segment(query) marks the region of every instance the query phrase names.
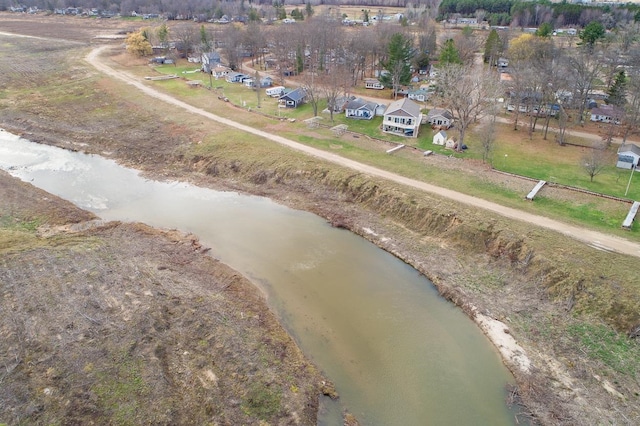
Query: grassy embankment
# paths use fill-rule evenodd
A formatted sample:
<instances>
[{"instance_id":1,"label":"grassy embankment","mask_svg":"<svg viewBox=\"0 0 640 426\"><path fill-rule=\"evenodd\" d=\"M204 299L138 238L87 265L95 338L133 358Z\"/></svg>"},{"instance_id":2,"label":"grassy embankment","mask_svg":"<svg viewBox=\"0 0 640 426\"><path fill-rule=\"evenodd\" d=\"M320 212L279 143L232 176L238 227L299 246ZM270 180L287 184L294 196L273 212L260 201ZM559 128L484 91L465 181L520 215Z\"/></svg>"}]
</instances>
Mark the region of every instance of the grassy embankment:
<instances>
[{"instance_id":1,"label":"grassy embankment","mask_svg":"<svg viewBox=\"0 0 640 426\"><path fill-rule=\"evenodd\" d=\"M50 117L51 135L71 129L95 129L119 123L110 133L97 132L87 139L91 146L82 149L94 152L113 151L123 160L159 172L158 159L169 163L164 172L177 176L192 171L187 177L209 183L225 181L251 192L264 194L291 203L298 199L302 206L329 217L337 211L344 212L344 224L359 233L362 225L372 225L395 236L390 242L375 241L418 268L442 286L462 293L464 297L506 322L520 341L533 352L538 350L557 359L590 390L594 385L593 374L613 380L626 399L613 402L626 415L636 415L638 377L625 372L638 370L639 351L637 343L625 339L623 333L638 322L640 291L633 259L591 249L557 234L529 227L516 222L506 223L496 216L374 179L309 158L269 142L203 120L178 110L167 111L167 107L159 102L148 100L126 87L95 75L69 81L63 90L58 89L59 80L22 90L7 93L6 99L17 102L7 110L39 111L38 121ZM522 203L523 195L488 181L478 185L479 176L462 171L438 170L423 159L404 154L389 157L379 146L345 138L337 140L330 134L317 129L309 130L302 124L276 121L229 107L209 91L187 88L173 81L175 93L189 92L189 102L228 117L318 146L322 146L352 158L464 191L471 187L476 195L482 190L494 199L536 211L541 203ZM69 92L85 94L72 100L65 94ZM595 204L589 209L607 211L604 205ZM150 72L145 65L137 73L142 76ZM166 87L168 82L157 82L153 86ZM59 111L75 112L60 117Z\"/></svg>"}]
</instances>

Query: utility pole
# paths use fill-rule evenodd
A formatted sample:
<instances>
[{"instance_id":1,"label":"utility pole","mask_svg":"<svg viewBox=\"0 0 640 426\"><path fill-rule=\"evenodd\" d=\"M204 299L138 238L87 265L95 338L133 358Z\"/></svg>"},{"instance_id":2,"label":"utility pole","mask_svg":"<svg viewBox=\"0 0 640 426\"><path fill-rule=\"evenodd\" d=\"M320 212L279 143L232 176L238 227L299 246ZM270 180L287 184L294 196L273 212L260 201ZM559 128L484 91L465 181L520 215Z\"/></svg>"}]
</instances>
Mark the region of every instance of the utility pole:
<instances>
[{"instance_id":1,"label":"utility pole","mask_svg":"<svg viewBox=\"0 0 640 426\"><path fill-rule=\"evenodd\" d=\"M634 172L636 168L636 165L632 165L631 173L629 181L624 195L627 196L627 194L629 190L633 175Z\"/></svg>"}]
</instances>

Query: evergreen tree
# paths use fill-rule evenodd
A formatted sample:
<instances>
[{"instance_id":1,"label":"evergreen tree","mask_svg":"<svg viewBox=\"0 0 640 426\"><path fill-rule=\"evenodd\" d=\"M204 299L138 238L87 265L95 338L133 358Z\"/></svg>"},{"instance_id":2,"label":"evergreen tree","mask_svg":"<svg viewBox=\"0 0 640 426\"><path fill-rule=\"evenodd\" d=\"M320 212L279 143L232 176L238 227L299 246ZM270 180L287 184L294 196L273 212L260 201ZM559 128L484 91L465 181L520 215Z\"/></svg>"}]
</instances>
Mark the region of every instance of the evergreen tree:
<instances>
[{"instance_id":1,"label":"evergreen tree","mask_svg":"<svg viewBox=\"0 0 640 426\"><path fill-rule=\"evenodd\" d=\"M535 35L539 37L549 37L551 36L553 32L553 28L550 23L545 22L541 24L539 28L537 30Z\"/></svg>"},{"instance_id":2,"label":"evergreen tree","mask_svg":"<svg viewBox=\"0 0 640 426\"><path fill-rule=\"evenodd\" d=\"M620 70L616 75L612 84L609 89L607 103L613 105L620 107L624 106L626 102L627 86L627 78L624 70Z\"/></svg>"},{"instance_id":3,"label":"evergreen tree","mask_svg":"<svg viewBox=\"0 0 640 426\"><path fill-rule=\"evenodd\" d=\"M605 37L605 28L601 23L596 21L592 21L580 32L579 36L580 40L579 45L587 47L588 49L592 49L597 41Z\"/></svg>"},{"instance_id":4,"label":"evergreen tree","mask_svg":"<svg viewBox=\"0 0 640 426\"><path fill-rule=\"evenodd\" d=\"M205 52L210 52L212 47L204 25L201 25L200 30L200 39L202 47Z\"/></svg>"},{"instance_id":5,"label":"evergreen tree","mask_svg":"<svg viewBox=\"0 0 640 426\"><path fill-rule=\"evenodd\" d=\"M303 72L304 68L304 64L303 53L302 49L299 45L296 52L296 72L299 74Z\"/></svg>"},{"instance_id":6,"label":"evergreen tree","mask_svg":"<svg viewBox=\"0 0 640 426\"><path fill-rule=\"evenodd\" d=\"M459 52L455 45L454 39L448 39L445 43L439 57L440 64L460 64L462 63Z\"/></svg>"},{"instance_id":7,"label":"evergreen tree","mask_svg":"<svg viewBox=\"0 0 640 426\"><path fill-rule=\"evenodd\" d=\"M484 54L483 58L485 63L489 63L491 66L495 66L498 58L501 47L501 41L498 32L494 29L492 29L489 34L485 43Z\"/></svg>"},{"instance_id":8,"label":"evergreen tree","mask_svg":"<svg viewBox=\"0 0 640 426\"><path fill-rule=\"evenodd\" d=\"M311 5L310 1L307 1L305 10L307 15L307 17L311 17L314 13L314 11Z\"/></svg>"},{"instance_id":9,"label":"evergreen tree","mask_svg":"<svg viewBox=\"0 0 640 426\"><path fill-rule=\"evenodd\" d=\"M301 12L299 8L295 8L295 9L291 11L291 17L297 21L302 21L304 20L304 16L302 12Z\"/></svg>"},{"instance_id":10,"label":"evergreen tree","mask_svg":"<svg viewBox=\"0 0 640 426\"><path fill-rule=\"evenodd\" d=\"M168 47L168 40L169 30L166 24L164 23L157 29L157 34L160 44L161 48L167 49Z\"/></svg>"},{"instance_id":11,"label":"evergreen tree","mask_svg":"<svg viewBox=\"0 0 640 426\"><path fill-rule=\"evenodd\" d=\"M260 21L260 16L257 9L253 7L252 6L249 10L248 14L248 18L250 22L256 22Z\"/></svg>"},{"instance_id":12,"label":"evergreen tree","mask_svg":"<svg viewBox=\"0 0 640 426\"><path fill-rule=\"evenodd\" d=\"M380 79L382 83L393 88L395 96L398 90L401 85L409 84L411 79L410 62L414 55L413 43L411 38L401 33L394 33L390 39L387 51L387 59L381 62L382 67L389 73L384 74Z\"/></svg>"}]
</instances>

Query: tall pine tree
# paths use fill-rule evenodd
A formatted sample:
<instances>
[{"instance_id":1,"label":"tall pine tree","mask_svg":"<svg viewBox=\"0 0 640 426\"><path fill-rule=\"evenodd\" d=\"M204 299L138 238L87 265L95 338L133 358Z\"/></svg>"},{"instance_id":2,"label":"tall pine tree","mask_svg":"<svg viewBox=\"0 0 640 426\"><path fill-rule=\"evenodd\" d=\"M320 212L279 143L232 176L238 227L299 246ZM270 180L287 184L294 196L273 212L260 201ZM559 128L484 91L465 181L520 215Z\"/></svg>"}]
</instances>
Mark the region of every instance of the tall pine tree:
<instances>
[{"instance_id":1,"label":"tall pine tree","mask_svg":"<svg viewBox=\"0 0 640 426\"><path fill-rule=\"evenodd\" d=\"M453 39L446 40L439 57L439 62L442 64L460 64L462 63L459 52L455 45L455 43Z\"/></svg>"},{"instance_id":2,"label":"tall pine tree","mask_svg":"<svg viewBox=\"0 0 640 426\"><path fill-rule=\"evenodd\" d=\"M498 32L494 29L492 29L489 34L485 43L484 54L484 62L490 64L490 66L495 66L497 62L499 54L500 54L501 42Z\"/></svg>"},{"instance_id":3,"label":"tall pine tree","mask_svg":"<svg viewBox=\"0 0 640 426\"><path fill-rule=\"evenodd\" d=\"M395 97L401 85L406 85L410 83L411 78L410 63L414 55L413 43L411 38L401 33L394 33L390 39L387 52L387 59L381 62L382 67L388 72L381 76L380 80L384 85L392 87Z\"/></svg>"},{"instance_id":4,"label":"tall pine tree","mask_svg":"<svg viewBox=\"0 0 640 426\"><path fill-rule=\"evenodd\" d=\"M609 89L607 103L613 105L620 107L624 106L626 102L627 86L627 78L624 70L620 70L616 75L612 84Z\"/></svg>"}]
</instances>

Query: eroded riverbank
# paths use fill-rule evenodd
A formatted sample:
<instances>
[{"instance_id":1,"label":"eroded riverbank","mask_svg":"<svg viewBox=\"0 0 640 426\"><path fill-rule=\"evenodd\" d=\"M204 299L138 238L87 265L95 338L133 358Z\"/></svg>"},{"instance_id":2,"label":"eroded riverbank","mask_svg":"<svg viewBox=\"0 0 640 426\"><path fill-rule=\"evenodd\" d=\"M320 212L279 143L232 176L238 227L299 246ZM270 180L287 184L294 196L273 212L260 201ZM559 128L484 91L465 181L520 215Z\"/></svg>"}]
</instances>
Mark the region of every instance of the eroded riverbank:
<instances>
[{"instance_id":1,"label":"eroded riverbank","mask_svg":"<svg viewBox=\"0 0 640 426\"><path fill-rule=\"evenodd\" d=\"M638 323L637 288L628 284L637 279L622 273L630 268L624 257L594 250L552 233L501 220L474 210L318 162L256 140L248 141L224 129L176 112L169 121L163 119L165 110L132 94L109 81L94 77L88 80L77 80L64 90L82 93L86 96L70 101L56 95L55 89L41 82L39 89L29 96L11 95L3 100L2 125L29 138L70 148L110 155L158 176L186 179L204 185L265 195L292 206L315 212L337 225L351 229L413 265L438 285L442 293L464 308L472 303L482 313L505 323L532 360L532 374L518 374L519 392L532 414L543 423L554 424L597 423L607 421L623 423L637 419L638 377L628 373L633 364L611 365L592 355L582 342L589 334L579 330L600 330L606 320L622 331ZM109 109L107 105L117 105L119 110ZM92 72L84 70L85 77Z\"/></svg>"},{"instance_id":2,"label":"eroded riverbank","mask_svg":"<svg viewBox=\"0 0 640 426\"><path fill-rule=\"evenodd\" d=\"M206 424L213 418L226 424L254 424L262 420L278 423L315 425L318 397L323 391L323 378L307 361L268 308L261 294L251 283L225 265L209 257L193 236L150 228L144 224L111 222L90 222L95 216L0 171L0 309L6 313L0 329L0 358L3 368L0 398L3 408L0 421L9 424L95 423L148 424Z\"/></svg>"}]
</instances>

